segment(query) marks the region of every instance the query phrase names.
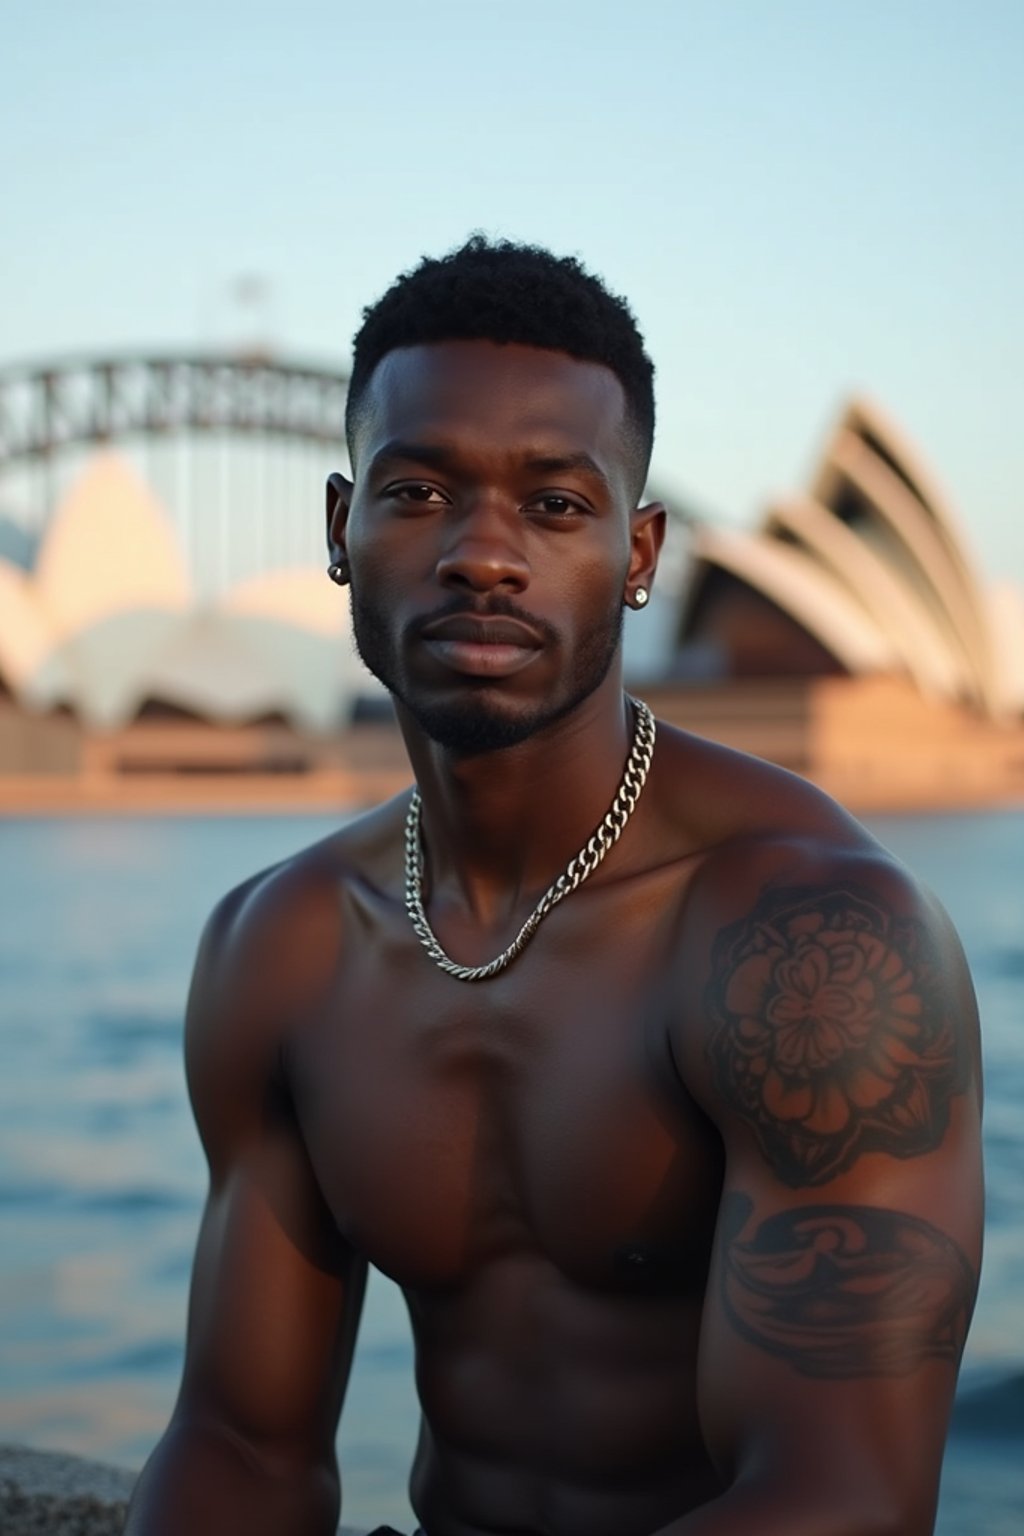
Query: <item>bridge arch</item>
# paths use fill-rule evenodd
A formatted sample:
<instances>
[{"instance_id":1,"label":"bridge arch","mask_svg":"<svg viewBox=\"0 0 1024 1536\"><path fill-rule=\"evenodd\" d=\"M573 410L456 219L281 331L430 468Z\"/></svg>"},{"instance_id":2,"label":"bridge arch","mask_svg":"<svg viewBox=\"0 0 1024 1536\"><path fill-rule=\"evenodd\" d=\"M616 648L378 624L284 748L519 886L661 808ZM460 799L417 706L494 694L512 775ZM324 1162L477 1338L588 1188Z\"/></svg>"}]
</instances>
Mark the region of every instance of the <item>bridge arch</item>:
<instances>
[{"instance_id":1,"label":"bridge arch","mask_svg":"<svg viewBox=\"0 0 1024 1536\"><path fill-rule=\"evenodd\" d=\"M37 551L55 514L94 453L110 448L128 456L169 514L198 591L212 594L263 571L324 561L323 488L326 472L345 465L344 415L349 373L342 367L259 354L156 350L32 361L0 367L0 484L1 554L15 547Z\"/></svg>"},{"instance_id":2,"label":"bridge arch","mask_svg":"<svg viewBox=\"0 0 1024 1536\"><path fill-rule=\"evenodd\" d=\"M348 373L342 369L263 357L231 354L166 352L83 357L0 367L0 475L18 463L46 459L70 447L109 444L131 437L212 432L277 436L311 443L336 444L341 440Z\"/></svg>"}]
</instances>

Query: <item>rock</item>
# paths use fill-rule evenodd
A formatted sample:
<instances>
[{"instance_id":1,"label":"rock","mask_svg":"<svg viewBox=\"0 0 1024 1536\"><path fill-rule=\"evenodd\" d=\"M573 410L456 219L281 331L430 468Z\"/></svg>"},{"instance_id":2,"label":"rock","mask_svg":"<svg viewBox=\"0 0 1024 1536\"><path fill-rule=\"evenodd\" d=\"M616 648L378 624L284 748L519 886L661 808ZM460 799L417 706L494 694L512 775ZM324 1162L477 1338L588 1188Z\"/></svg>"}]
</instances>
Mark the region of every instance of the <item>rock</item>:
<instances>
[{"instance_id":1,"label":"rock","mask_svg":"<svg viewBox=\"0 0 1024 1536\"><path fill-rule=\"evenodd\" d=\"M128 1499L136 1473L61 1453L35 1451L21 1446L0 1446L0 1531L5 1536L119 1536L123 1529Z\"/></svg>"},{"instance_id":2,"label":"rock","mask_svg":"<svg viewBox=\"0 0 1024 1536\"><path fill-rule=\"evenodd\" d=\"M59 1452L40 1451L10 1444L0 1446L0 1536L122 1536L128 1501L137 1477L137 1472ZM360 1536L350 1527L340 1527L338 1536Z\"/></svg>"}]
</instances>

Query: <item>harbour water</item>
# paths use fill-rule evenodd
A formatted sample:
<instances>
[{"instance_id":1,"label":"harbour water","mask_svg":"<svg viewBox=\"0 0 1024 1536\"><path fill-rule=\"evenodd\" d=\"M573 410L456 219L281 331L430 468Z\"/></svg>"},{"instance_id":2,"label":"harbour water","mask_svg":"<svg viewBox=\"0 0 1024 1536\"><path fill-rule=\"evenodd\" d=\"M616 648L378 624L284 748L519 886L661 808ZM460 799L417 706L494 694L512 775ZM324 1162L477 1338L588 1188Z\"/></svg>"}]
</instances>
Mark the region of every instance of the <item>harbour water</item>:
<instances>
[{"instance_id":1,"label":"harbour water","mask_svg":"<svg viewBox=\"0 0 1024 1536\"><path fill-rule=\"evenodd\" d=\"M0 1439L139 1465L166 1423L180 1368L188 1275L204 1181L204 1167L187 1108L181 1064L181 1014L198 931L210 906L228 886L330 830L326 819L294 818L31 820L0 822ZM876 819L872 830L940 894L962 934L981 1002L987 1076L988 1235L982 1285L947 1456L938 1529L940 1536L1020 1536L1024 1519L1024 811L965 816ZM413 1527L403 1488L417 1428L410 1343L402 1299L391 1283L373 1276L340 1438L347 1522Z\"/></svg>"}]
</instances>

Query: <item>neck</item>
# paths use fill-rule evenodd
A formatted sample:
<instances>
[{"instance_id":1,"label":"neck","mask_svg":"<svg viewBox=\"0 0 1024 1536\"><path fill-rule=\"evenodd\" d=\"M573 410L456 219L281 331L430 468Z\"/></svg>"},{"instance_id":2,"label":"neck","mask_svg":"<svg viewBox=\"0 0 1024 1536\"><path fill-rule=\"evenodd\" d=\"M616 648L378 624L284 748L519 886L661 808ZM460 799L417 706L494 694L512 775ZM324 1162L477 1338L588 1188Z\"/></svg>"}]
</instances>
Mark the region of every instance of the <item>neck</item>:
<instances>
[{"instance_id":1,"label":"neck","mask_svg":"<svg viewBox=\"0 0 1024 1536\"><path fill-rule=\"evenodd\" d=\"M399 714L422 800L422 837L426 852L427 882L432 901L440 895L456 903L482 924L501 924L525 904L533 904L600 825L616 794L633 738L635 722L617 677L609 679L572 713L513 748L472 757L455 757L422 735L403 709Z\"/></svg>"}]
</instances>

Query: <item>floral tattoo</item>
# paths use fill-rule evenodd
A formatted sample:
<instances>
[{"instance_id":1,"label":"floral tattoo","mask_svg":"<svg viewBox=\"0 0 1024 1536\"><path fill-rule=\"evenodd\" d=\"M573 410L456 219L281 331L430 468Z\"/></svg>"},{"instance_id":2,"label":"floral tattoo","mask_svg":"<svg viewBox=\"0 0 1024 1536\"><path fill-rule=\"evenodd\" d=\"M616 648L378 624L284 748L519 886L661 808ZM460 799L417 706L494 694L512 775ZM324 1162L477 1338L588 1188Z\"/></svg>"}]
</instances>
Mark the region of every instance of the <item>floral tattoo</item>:
<instances>
[{"instance_id":1,"label":"floral tattoo","mask_svg":"<svg viewBox=\"0 0 1024 1536\"><path fill-rule=\"evenodd\" d=\"M891 914L878 901L849 891L769 890L752 914L722 932L717 941L706 1000L713 1028L708 1047L717 1089L748 1124L777 1175L792 1187L820 1185L851 1166L861 1153L878 1150L905 1159L938 1147L948 1126L950 1098L965 1086L962 1053L958 1050L953 1008L923 925Z\"/></svg>"},{"instance_id":2,"label":"floral tattoo","mask_svg":"<svg viewBox=\"0 0 1024 1536\"><path fill-rule=\"evenodd\" d=\"M736 1331L749 1342L787 1361L805 1376L834 1379L910 1373L928 1358L957 1364L965 1342L978 1278L960 1247L929 1222L906 1213L863 1206L814 1205L785 1210L761 1222L747 1239L739 1239L754 1207L746 1196L734 1193L722 1206L724 1245L721 1292L725 1312Z\"/></svg>"}]
</instances>

